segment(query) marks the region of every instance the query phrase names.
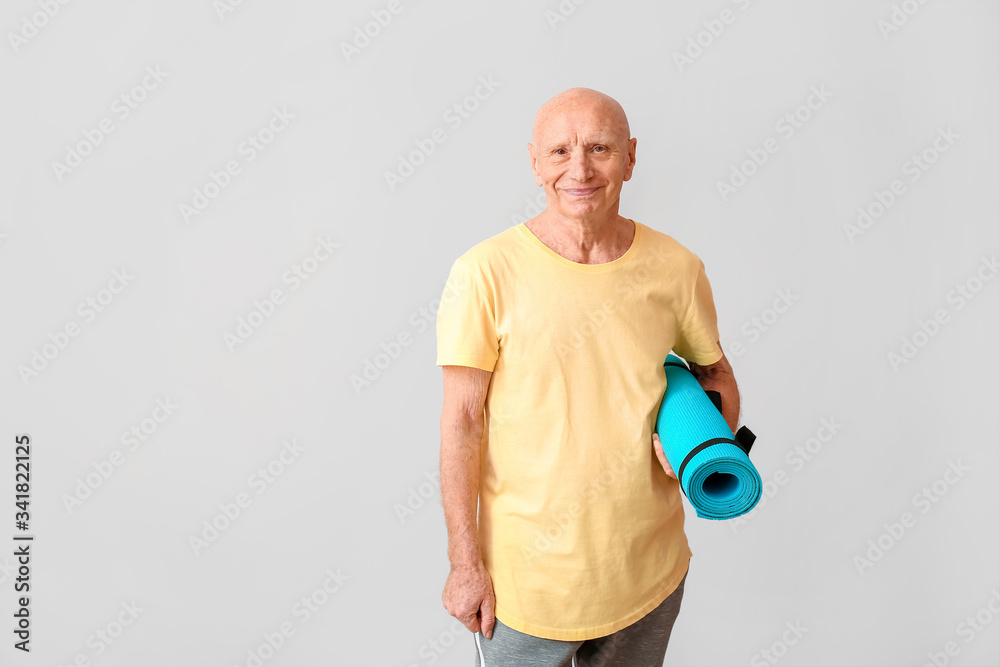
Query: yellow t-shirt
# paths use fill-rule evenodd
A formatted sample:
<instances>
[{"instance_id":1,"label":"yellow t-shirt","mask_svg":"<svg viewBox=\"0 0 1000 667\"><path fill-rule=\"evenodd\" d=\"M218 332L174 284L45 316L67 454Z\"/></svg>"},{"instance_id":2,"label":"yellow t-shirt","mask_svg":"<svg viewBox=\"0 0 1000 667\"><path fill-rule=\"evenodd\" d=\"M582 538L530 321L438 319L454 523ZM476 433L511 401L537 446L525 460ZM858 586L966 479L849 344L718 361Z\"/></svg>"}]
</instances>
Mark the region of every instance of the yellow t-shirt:
<instances>
[{"instance_id":1,"label":"yellow t-shirt","mask_svg":"<svg viewBox=\"0 0 1000 667\"><path fill-rule=\"evenodd\" d=\"M484 564L494 583L497 619L520 632L555 640L578 641L609 635L633 623L658 606L680 583L692 554L684 532L684 513L677 481L666 476L653 451L651 435L666 382L663 363L670 350L703 366L722 358L712 293L701 259L669 236L637 222L632 245L622 257L605 264L576 264L547 247L522 222L474 246L453 263L437 316L437 365L462 365L493 371L486 401L478 520Z\"/></svg>"}]
</instances>

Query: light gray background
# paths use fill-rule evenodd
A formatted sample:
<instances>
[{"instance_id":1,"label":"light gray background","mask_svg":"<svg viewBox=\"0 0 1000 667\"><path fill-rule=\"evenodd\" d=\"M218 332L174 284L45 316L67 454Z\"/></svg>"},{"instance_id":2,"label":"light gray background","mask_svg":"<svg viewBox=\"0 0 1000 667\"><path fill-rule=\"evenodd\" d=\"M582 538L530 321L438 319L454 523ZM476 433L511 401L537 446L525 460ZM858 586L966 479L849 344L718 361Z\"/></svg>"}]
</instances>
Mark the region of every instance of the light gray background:
<instances>
[{"instance_id":1,"label":"light gray background","mask_svg":"<svg viewBox=\"0 0 1000 667\"><path fill-rule=\"evenodd\" d=\"M786 481L746 523L700 521L687 503L687 530L695 557L666 665L746 665L781 639L788 621L808 629L782 656L780 665L921 665L954 640L953 666L1000 663L997 614L967 642L957 627L998 591L998 283L994 273L961 309L947 295L998 253L998 2L949 0L901 3L915 11L897 31L882 34L894 2L840 1L562 2L565 21L551 22L560 2L401 2L402 11L349 63L340 49L384 2L246 2L220 17L212 2L69 2L17 49L9 39L41 10L37 1L15 0L3 7L0 269L2 439L0 585L3 665L67 665L81 655L95 665L241 665L285 621L296 631L264 665L471 665L472 635L455 630L439 599L449 564L438 490L427 478L437 470L441 388L432 315L452 261L474 244L517 223L537 194L525 147L537 106L564 88L581 85L605 91L624 104L639 144L635 176L624 188L622 213L675 237L703 258L714 288L722 339L741 387L744 422L760 435L752 456L764 479ZM13 438L18 432L32 435L32 655L13 650ZM234 158L243 171L188 225L177 209ZM393 192L383 176L438 126L448 139ZM223 339L275 287L287 298L247 341L230 352ZM725 202L716 185L771 136L781 148ZM907 190L852 244L843 228L897 177ZM241 492L253 499L231 526L197 556L188 541ZM107 116L115 129L61 182L52 167ZM63 499L117 448L125 461L72 513ZM296 118L250 163L237 148L283 107ZM320 235L340 245L295 292L281 275L312 252ZM908 363L894 368L887 359L940 308L949 318ZM292 438L304 449L259 496L248 479ZM914 183L903 166L948 127L960 138ZM82 328L37 376L24 380L18 371L72 320ZM863 573L854 562L907 510L917 522ZM91 323L76 311L122 268L135 277ZM133 601L144 611L100 656L88 638ZM128 117L120 120L110 105L157 66L167 75ZM119 438L167 398L179 407L133 452ZM727 8L736 19L682 69L673 58ZM806 101L813 85L832 94L789 139L774 124ZM403 332L413 341L359 392L350 381ZM924 514L912 497L941 478L952 461L970 469ZM480 76L500 84L457 129L442 114L475 91ZM804 466L785 457L817 435L824 418L843 425ZM342 584L305 623L292 606L321 588L330 570ZM774 320L770 308L779 289L794 294L793 305ZM771 322L753 338L753 317Z\"/></svg>"}]
</instances>

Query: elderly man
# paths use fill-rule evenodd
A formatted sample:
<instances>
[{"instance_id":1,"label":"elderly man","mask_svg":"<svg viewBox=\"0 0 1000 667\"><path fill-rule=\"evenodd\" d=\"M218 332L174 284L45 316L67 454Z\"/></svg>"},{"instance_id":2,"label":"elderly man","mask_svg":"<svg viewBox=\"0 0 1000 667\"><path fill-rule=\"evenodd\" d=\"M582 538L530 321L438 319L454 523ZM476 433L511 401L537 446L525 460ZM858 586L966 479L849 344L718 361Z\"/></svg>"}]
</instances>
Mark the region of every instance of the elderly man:
<instances>
[{"instance_id":1,"label":"elderly man","mask_svg":"<svg viewBox=\"0 0 1000 667\"><path fill-rule=\"evenodd\" d=\"M666 382L662 363L671 349L689 361L703 388L720 392L724 417L735 431L739 413L739 396L731 368L721 349L711 289L701 259L669 236L619 214L620 191L634 168L636 144L623 109L614 99L591 89L573 88L557 95L539 109L528 149L537 184L545 188L547 208L536 217L477 244L453 263L437 320L438 365L443 367L441 483L451 567L442 596L444 607L474 634L478 666L661 665L683 593L690 556L678 483L652 430Z\"/></svg>"}]
</instances>

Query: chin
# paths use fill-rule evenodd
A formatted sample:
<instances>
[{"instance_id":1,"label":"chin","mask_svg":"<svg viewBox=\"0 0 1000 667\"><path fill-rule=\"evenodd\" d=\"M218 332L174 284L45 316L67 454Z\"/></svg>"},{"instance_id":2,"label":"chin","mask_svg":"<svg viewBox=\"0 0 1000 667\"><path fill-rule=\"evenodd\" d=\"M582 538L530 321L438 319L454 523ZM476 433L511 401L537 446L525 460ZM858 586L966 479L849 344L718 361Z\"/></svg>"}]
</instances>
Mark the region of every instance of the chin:
<instances>
[{"instance_id":1,"label":"chin","mask_svg":"<svg viewBox=\"0 0 1000 667\"><path fill-rule=\"evenodd\" d=\"M603 202L580 201L576 202L571 202L562 208L567 211L579 215L588 215L598 213L606 209Z\"/></svg>"}]
</instances>

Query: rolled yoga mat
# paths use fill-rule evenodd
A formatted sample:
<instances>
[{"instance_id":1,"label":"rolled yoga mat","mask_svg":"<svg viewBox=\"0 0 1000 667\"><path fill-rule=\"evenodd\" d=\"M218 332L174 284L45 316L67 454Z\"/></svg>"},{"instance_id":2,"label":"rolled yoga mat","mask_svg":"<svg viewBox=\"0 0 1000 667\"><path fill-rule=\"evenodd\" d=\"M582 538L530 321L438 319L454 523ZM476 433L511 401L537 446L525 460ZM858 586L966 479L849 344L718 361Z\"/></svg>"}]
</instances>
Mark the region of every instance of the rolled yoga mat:
<instances>
[{"instance_id":1,"label":"rolled yoga mat","mask_svg":"<svg viewBox=\"0 0 1000 667\"><path fill-rule=\"evenodd\" d=\"M670 353L664 364L668 384L657 415L656 426L665 455L676 474L682 489L696 511L698 517L717 520L735 518L751 510L761 498L762 480L748 455L755 437L746 427L741 427L734 436L720 411L717 392L713 392L715 401L706 393L680 357Z\"/></svg>"}]
</instances>

